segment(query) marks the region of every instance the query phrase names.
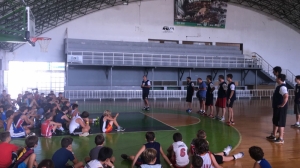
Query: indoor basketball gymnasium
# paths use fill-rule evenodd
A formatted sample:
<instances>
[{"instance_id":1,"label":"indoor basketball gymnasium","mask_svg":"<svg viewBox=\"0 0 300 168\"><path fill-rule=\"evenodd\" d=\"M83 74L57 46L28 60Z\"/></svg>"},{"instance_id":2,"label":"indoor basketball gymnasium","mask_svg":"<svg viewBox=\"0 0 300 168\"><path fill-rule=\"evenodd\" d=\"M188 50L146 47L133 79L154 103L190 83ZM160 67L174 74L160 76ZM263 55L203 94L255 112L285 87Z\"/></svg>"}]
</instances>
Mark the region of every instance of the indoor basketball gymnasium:
<instances>
[{"instance_id":1,"label":"indoor basketball gymnasium","mask_svg":"<svg viewBox=\"0 0 300 168\"><path fill-rule=\"evenodd\" d=\"M287 168L298 167L300 160L300 92L300 72L299 68L300 54L300 1L294 0L103 0L0 0L0 58L1 62L0 95L0 136L2 153L0 159L0 168L14 167L42 168L83 167L92 168L113 167L117 168L148 167L206 168L211 167L238 168ZM98 149L94 160L91 154L94 147ZM160 146L147 147L154 142ZM199 132L206 134L201 139ZM103 140L97 145L97 138Z\"/></svg>"}]
</instances>

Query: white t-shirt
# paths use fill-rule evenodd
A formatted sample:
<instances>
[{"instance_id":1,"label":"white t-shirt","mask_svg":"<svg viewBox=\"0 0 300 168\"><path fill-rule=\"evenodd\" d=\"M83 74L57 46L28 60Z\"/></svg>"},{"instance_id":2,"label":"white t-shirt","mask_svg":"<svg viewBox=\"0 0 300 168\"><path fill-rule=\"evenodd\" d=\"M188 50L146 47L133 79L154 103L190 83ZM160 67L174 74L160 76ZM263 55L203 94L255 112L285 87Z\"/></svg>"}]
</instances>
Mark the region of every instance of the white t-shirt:
<instances>
[{"instance_id":1,"label":"white t-shirt","mask_svg":"<svg viewBox=\"0 0 300 168\"><path fill-rule=\"evenodd\" d=\"M277 81L275 84L275 90L278 85ZM283 83L286 84L285 80Z\"/></svg>"},{"instance_id":2,"label":"white t-shirt","mask_svg":"<svg viewBox=\"0 0 300 168\"><path fill-rule=\"evenodd\" d=\"M214 166L212 164L211 158L209 153L204 154L206 155L201 156L203 160L203 164L201 168L214 168Z\"/></svg>"},{"instance_id":3,"label":"white t-shirt","mask_svg":"<svg viewBox=\"0 0 300 168\"><path fill-rule=\"evenodd\" d=\"M189 164L189 157L187 152L188 150L188 148L184 142L180 141L176 142L175 142L172 144L174 153L175 153L176 163L178 166L183 167Z\"/></svg>"},{"instance_id":4,"label":"white t-shirt","mask_svg":"<svg viewBox=\"0 0 300 168\"><path fill-rule=\"evenodd\" d=\"M93 160L89 162L88 163L84 168L103 168L103 165L99 162L101 161L95 160Z\"/></svg>"},{"instance_id":5,"label":"white t-shirt","mask_svg":"<svg viewBox=\"0 0 300 168\"><path fill-rule=\"evenodd\" d=\"M279 92L282 96L283 96L283 95L288 93L287 87L285 86L281 86Z\"/></svg>"},{"instance_id":6,"label":"white t-shirt","mask_svg":"<svg viewBox=\"0 0 300 168\"><path fill-rule=\"evenodd\" d=\"M147 164L143 164L142 163L141 168L162 168L162 165L160 164L151 165Z\"/></svg>"},{"instance_id":7,"label":"white t-shirt","mask_svg":"<svg viewBox=\"0 0 300 168\"><path fill-rule=\"evenodd\" d=\"M76 119L80 118L81 120L83 119L79 116L74 116L71 120L69 127L70 134L71 133L73 133L75 129L79 128L80 126L80 124L76 122Z\"/></svg>"},{"instance_id":8,"label":"white t-shirt","mask_svg":"<svg viewBox=\"0 0 300 168\"><path fill-rule=\"evenodd\" d=\"M235 85L233 84L229 86L231 87L230 88L231 90L235 90Z\"/></svg>"}]
</instances>

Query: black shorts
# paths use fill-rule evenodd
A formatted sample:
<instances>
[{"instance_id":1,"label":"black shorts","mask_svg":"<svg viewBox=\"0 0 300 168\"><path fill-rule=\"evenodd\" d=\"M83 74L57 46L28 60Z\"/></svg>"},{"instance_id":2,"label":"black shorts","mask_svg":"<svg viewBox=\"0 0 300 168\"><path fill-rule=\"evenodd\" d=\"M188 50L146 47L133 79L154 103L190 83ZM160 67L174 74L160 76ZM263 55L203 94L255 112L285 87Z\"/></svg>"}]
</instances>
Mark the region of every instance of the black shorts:
<instances>
[{"instance_id":1,"label":"black shorts","mask_svg":"<svg viewBox=\"0 0 300 168\"><path fill-rule=\"evenodd\" d=\"M213 95L208 95L207 94L206 99L205 105L208 106L213 106L214 105L213 102Z\"/></svg>"},{"instance_id":2,"label":"black shorts","mask_svg":"<svg viewBox=\"0 0 300 168\"><path fill-rule=\"evenodd\" d=\"M192 102L193 95L192 94L188 94L186 97L186 102Z\"/></svg>"},{"instance_id":3,"label":"black shorts","mask_svg":"<svg viewBox=\"0 0 300 168\"><path fill-rule=\"evenodd\" d=\"M82 127L75 129L73 133L71 134L75 135L78 135L82 133Z\"/></svg>"},{"instance_id":4,"label":"black shorts","mask_svg":"<svg viewBox=\"0 0 300 168\"><path fill-rule=\"evenodd\" d=\"M285 107L281 108L273 108L273 118L272 120L274 125L278 127L284 127L286 126L286 122L287 112L288 106L286 105Z\"/></svg>"},{"instance_id":5,"label":"black shorts","mask_svg":"<svg viewBox=\"0 0 300 168\"><path fill-rule=\"evenodd\" d=\"M230 100L230 103L228 105L228 98L227 101L226 106L229 108L233 108L233 105L235 100Z\"/></svg>"},{"instance_id":6,"label":"black shorts","mask_svg":"<svg viewBox=\"0 0 300 168\"><path fill-rule=\"evenodd\" d=\"M143 92L142 95L143 100L148 99L149 93L150 92Z\"/></svg>"},{"instance_id":7,"label":"black shorts","mask_svg":"<svg viewBox=\"0 0 300 168\"><path fill-rule=\"evenodd\" d=\"M222 164L223 162L223 156L219 155L217 155L213 154L215 158L215 160L216 160L218 164Z\"/></svg>"},{"instance_id":8,"label":"black shorts","mask_svg":"<svg viewBox=\"0 0 300 168\"><path fill-rule=\"evenodd\" d=\"M294 107L294 114L299 115L300 115L300 104L296 104L295 102Z\"/></svg>"}]
</instances>

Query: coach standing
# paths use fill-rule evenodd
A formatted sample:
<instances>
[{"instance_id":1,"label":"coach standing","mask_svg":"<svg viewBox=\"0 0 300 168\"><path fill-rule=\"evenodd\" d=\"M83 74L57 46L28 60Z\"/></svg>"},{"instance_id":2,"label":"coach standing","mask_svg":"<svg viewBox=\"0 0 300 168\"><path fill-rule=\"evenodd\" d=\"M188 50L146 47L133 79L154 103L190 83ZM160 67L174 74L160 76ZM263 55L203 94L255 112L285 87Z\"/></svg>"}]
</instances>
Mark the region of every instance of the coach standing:
<instances>
[{"instance_id":1,"label":"coach standing","mask_svg":"<svg viewBox=\"0 0 300 168\"><path fill-rule=\"evenodd\" d=\"M288 98L288 91L285 83L286 75L282 74L279 74L276 79L277 85L277 86L273 95L272 105L273 109L273 133L266 139L273 140L274 140L275 143L284 143L283 137L284 129L284 128L286 124L286 120L288 105L287 106ZM277 139L275 136L278 129L279 129L279 136Z\"/></svg>"},{"instance_id":2,"label":"coach standing","mask_svg":"<svg viewBox=\"0 0 300 168\"><path fill-rule=\"evenodd\" d=\"M142 86L141 84L142 92L142 97L144 101L144 105L145 105L143 109L144 110L149 111L150 109L148 100L149 92L151 84L149 80L147 80L147 76L145 74L143 77Z\"/></svg>"},{"instance_id":3,"label":"coach standing","mask_svg":"<svg viewBox=\"0 0 300 168\"><path fill-rule=\"evenodd\" d=\"M192 111L192 101L194 93L194 84L191 80L191 77L187 77L187 90L186 101L188 105L188 109L186 111L187 113L191 113Z\"/></svg>"}]
</instances>

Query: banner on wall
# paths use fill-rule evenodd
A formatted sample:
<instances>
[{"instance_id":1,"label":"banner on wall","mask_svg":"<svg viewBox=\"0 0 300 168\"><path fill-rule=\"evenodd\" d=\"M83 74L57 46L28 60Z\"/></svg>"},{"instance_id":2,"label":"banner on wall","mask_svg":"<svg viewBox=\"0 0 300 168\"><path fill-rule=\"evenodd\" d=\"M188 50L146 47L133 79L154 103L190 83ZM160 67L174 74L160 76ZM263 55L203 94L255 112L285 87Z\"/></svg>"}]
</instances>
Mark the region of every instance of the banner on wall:
<instances>
[{"instance_id":1,"label":"banner on wall","mask_svg":"<svg viewBox=\"0 0 300 168\"><path fill-rule=\"evenodd\" d=\"M220 28L225 28L226 21L227 7L227 1L229 0L174 0L175 4L174 11L174 25L191 26L205 27Z\"/></svg>"}]
</instances>

